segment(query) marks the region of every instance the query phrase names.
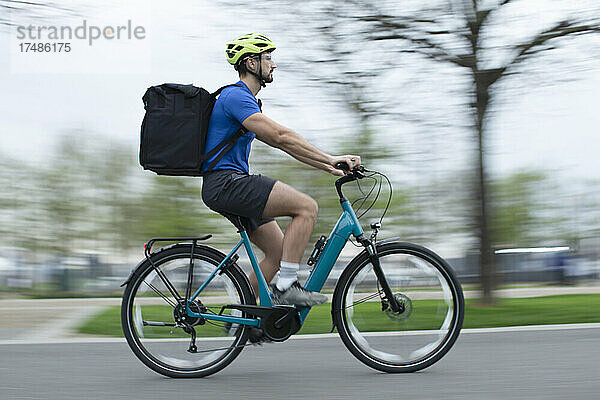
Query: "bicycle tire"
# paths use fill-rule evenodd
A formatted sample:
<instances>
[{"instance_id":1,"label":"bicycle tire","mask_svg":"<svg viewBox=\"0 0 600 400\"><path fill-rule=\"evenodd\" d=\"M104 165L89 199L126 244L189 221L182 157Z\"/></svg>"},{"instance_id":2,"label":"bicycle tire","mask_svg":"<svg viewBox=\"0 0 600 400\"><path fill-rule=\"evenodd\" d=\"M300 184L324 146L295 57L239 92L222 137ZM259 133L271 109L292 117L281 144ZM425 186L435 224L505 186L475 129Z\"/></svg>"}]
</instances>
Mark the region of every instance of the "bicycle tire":
<instances>
[{"instance_id":1,"label":"bicycle tire","mask_svg":"<svg viewBox=\"0 0 600 400\"><path fill-rule=\"evenodd\" d=\"M382 268L394 295L404 305L404 311L395 313L386 307L385 297L375 275L367 253L363 252L353 259L342 273L335 290L332 304L334 321L343 342L350 352L363 363L375 369L390 373L414 372L429 367L443 357L450 349L458 338L463 323L465 306L462 289L451 267L440 257L430 250L414 244L397 242L389 242L376 245Z\"/></svg>"},{"instance_id":2,"label":"bicycle tire","mask_svg":"<svg viewBox=\"0 0 600 400\"><path fill-rule=\"evenodd\" d=\"M175 306L167 302L167 298L172 302L174 298L155 270L155 266L163 272L180 293L184 297L191 252L191 244L180 244L165 248L151 255L153 266L148 260L144 260L133 274L124 292L121 310L121 319L123 331L129 346L140 361L153 370L163 375L175 378L196 378L214 374L229 365L240 353L248 338L248 327L243 325L229 326L228 331L223 323L212 323L208 320L204 325L199 324L194 327L198 335L198 353L194 354L188 352L191 336L180 327L158 326L146 326L147 322L155 325L156 321L146 321L147 316L153 319L158 315L159 323L174 323ZM217 312L223 304L256 304L255 297L246 276L235 263L223 269L221 273L217 273L209 285L198 298L203 306L212 312ZM196 245L194 252L194 279L192 292L198 288L200 284L219 264L226 256L219 251L206 245ZM238 311L232 311L236 316L248 317L245 313ZM208 346L216 346L213 354L204 348ZM210 338L201 338L206 335L216 337ZM225 346L220 344L222 340L227 342ZM158 291L166 297L157 296ZM203 297L204 292L211 297Z\"/></svg>"}]
</instances>

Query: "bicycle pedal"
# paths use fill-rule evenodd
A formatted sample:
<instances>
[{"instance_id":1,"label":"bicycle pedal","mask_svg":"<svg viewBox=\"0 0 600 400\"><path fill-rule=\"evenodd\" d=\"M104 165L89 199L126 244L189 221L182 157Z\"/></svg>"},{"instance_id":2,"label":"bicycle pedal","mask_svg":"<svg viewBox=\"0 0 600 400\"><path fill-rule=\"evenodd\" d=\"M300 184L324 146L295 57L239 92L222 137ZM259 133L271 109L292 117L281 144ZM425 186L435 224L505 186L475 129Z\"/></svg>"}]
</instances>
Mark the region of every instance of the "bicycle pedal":
<instances>
[{"instance_id":1,"label":"bicycle pedal","mask_svg":"<svg viewBox=\"0 0 600 400\"><path fill-rule=\"evenodd\" d=\"M253 346L263 346L264 343L271 343L272 341L265 335L263 331L257 328L250 328L250 334L248 340Z\"/></svg>"},{"instance_id":2,"label":"bicycle pedal","mask_svg":"<svg viewBox=\"0 0 600 400\"><path fill-rule=\"evenodd\" d=\"M197 350L197 346L195 345L191 345L189 349L188 348L187 352L194 354L198 352Z\"/></svg>"}]
</instances>

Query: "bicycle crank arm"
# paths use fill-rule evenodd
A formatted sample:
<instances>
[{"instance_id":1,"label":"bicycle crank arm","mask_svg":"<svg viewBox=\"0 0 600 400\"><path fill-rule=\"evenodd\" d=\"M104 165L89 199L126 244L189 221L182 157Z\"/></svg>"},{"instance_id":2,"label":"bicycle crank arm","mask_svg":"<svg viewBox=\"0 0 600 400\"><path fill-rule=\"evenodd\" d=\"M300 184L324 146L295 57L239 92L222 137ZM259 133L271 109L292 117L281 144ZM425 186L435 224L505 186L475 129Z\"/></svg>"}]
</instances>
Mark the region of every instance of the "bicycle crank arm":
<instances>
[{"instance_id":1,"label":"bicycle crank arm","mask_svg":"<svg viewBox=\"0 0 600 400\"><path fill-rule=\"evenodd\" d=\"M288 311L287 309L287 314L277 320L274 324L275 328L279 329L282 327L291 319L298 316L296 307L289 307Z\"/></svg>"}]
</instances>

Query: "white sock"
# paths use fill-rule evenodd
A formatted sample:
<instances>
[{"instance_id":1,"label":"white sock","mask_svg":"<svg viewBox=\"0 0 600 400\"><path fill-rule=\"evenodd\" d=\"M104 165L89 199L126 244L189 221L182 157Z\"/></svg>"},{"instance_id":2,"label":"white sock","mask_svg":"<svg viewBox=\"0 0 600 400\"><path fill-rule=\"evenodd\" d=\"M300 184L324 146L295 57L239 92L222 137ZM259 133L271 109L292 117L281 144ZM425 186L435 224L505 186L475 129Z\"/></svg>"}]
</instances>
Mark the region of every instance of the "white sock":
<instances>
[{"instance_id":1,"label":"white sock","mask_svg":"<svg viewBox=\"0 0 600 400\"><path fill-rule=\"evenodd\" d=\"M297 274L300 267L299 263L293 263L281 261L280 266L279 276L277 281L276 286L279 290L284 291L288 289L297 279Z\"/></svg>"}]
</instances>

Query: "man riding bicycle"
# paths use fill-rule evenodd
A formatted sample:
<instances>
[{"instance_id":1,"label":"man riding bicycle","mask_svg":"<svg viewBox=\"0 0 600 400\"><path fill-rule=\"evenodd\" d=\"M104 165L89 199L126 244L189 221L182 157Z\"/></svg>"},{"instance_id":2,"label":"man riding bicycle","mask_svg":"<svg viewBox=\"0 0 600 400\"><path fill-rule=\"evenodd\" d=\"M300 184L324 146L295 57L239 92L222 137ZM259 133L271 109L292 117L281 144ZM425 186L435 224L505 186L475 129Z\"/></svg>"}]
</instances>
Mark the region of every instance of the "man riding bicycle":
<instances>
[{"instance_id":1,"label":"man riding bicycle","mask_svg":"<svg viewBox=\"0 0 600 400\"><path fill-rule=\"evenodd\" d=\"M255 96L265 84L273 82L273 71L277 66L272 59L272 53L276 47L267 37L257 34L247 34L227 43L227 60L238 71L240 79L235 86L230 86L223 89L213 108L208 131L206 146L207 153L224 140L235 134L242 126L248 130L222 158L208 172L208 167L219 153L205 161L203 170L206 174L203 179L202 199L209 208L223 215L235 224L240 221L248 233L250 240L264 252L265 257L259 264L266 280L270 283L279 269L279 278L272 287L275 304L292 304L302 306L312 306L326 302L326 296L306 290L296 281L301 259L317 219L318 205L314 199L284 183L262 175L249 174L248 160L252 142L255 137L266 144L284 151L304 163L339 176L345 174L333 165L344 161L351 169L361 164L361 157L354 155L332 156L321 151L310 144L296 132L277 123L264 115ZM292 219L284 234L273 218L289 215ZM249 278L254 291L258 294L258 281L253 271Z\"/></svg>"}]
</instances>

